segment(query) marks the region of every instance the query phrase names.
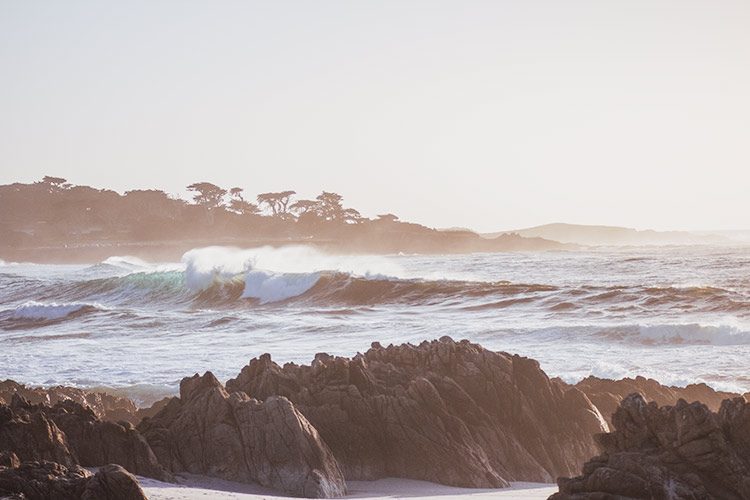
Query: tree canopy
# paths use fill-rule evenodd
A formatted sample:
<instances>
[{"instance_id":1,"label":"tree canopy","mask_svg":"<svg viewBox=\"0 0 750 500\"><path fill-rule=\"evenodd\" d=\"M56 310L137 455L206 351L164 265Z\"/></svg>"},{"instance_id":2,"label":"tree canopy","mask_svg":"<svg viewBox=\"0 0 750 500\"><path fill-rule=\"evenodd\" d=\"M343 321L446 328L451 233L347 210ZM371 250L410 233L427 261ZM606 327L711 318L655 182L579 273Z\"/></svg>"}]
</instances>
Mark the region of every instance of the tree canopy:
<instances>
[{"instance_id":1,"label":"tree canopy","mask_svg":"<svg viewBox=\"0 0 750 500\"><path fill-rule=\"evenodd\" d=\"M214 184L207 182L199 182L187 186L187 189L196 193L194 196L194 201L199 205L212 209L222 206L223 202L223 197L226 195L227 191Z\"/></svg>"}]
</instances>

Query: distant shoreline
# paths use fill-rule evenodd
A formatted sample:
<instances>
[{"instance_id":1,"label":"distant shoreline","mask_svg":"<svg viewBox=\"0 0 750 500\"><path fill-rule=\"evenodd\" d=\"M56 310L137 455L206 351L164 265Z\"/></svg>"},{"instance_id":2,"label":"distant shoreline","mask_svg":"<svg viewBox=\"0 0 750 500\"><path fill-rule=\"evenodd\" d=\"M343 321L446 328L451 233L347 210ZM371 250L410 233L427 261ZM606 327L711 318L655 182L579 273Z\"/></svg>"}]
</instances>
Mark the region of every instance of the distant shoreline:
<instances>
[{"instance_id":1,"label":"distant shoreline","mask_svg":"<svg viewBox=\"0 0 750 500\"><path fill-rule=\"evenodd\" d=\"M411 246L370 248L365 244L354 244L332 239L294 238L258 238L254 239L232 238L196 239L173 241L103 242L92 242L64 245L53 245L15 248L9 247L0 247L0 259L9 262L27 262L45 264L85 264L99 262L109 257L127 255L155 262L179 261L184 253L195 248L214 246L220 246L244 248L298 246L313 246L323 251L340 254L395 255L401 253L434 255L443 254L496 253L520 251L544 251L577 249L575 245L561 244L549 241L549 245L530 246L524 245L504 249L483 245L430 246L416 247Z\"/></svg>"}]
</instances>

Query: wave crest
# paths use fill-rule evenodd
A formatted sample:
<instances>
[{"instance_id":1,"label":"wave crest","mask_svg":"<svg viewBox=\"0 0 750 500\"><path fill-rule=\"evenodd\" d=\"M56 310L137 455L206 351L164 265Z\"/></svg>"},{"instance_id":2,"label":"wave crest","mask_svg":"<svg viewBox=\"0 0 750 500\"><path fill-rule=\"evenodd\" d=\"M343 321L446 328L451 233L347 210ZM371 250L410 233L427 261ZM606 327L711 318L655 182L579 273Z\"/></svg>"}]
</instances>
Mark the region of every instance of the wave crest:
<instances>
[{"instance_id":1,"label":"wave crest","mask_svg":"<svg viewBox=\"0 0 750 500\"><path fill-rule=\"evenodd\" d=\"M17 320L35 320L50 321L59 320L73 315L78 316L82 314L104 309L101 305L85 303L46 303L30 301L18 306L10 312L10 318Z\"/></svg>"}]
</instances>

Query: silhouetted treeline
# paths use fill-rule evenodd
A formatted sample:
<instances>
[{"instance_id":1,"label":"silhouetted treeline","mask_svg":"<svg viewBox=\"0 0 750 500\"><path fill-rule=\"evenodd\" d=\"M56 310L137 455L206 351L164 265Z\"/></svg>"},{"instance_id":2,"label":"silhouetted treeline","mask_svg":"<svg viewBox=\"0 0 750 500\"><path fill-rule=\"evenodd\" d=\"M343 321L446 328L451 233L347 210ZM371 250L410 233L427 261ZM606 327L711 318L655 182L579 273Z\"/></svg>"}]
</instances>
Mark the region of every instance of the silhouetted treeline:
<instances>
[{"instance_id":1,"label":"silhouetted treeline","mask_svg":"<svg viewBox=\"0 0 750 500\"><path fill-rule=\"evenodd\" d=\"M521 238L516 235L506 235L494 240L486 240L471 232L442 232L419 225L400 221L397 216L389 213L370 219L362 216L358 210L344 206L342 195L324 191L314 199L298 199L294 190L263 193L249 198L240 187L226 189L207 182L198 182L187 187L193 194L193 200L187 201L158 190L133 190L120 194L114 191L70 184L64 178L45 176L41 181L30 184L18 183L0 186L0 247L17 250L47 247L81 248L94 245L145 244L184 242L195 244L312 243L346 251L375 252L444 252L487 251L523 248L553 248L553 242Z\"/></svg>"}]
</instances>

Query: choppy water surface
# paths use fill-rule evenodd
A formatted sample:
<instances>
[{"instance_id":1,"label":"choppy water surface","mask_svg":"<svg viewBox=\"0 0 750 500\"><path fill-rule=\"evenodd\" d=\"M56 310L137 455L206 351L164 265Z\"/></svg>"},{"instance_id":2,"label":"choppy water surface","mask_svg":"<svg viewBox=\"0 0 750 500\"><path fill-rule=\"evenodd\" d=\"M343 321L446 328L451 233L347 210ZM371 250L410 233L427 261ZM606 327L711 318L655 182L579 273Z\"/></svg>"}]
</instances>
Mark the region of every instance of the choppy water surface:
<instances>
[{"instance_id":1,"label":"choppy water surface","mask_svg":"<svg viewBox=\"0 0 750 500\"><path fill-rule=\"evenodd\" d=\"M74 266L0 263L0 377L32 384L62 384L86 387L112 386L145 403L175 390L181 377L210 369L222 379L233 376L253 357L269 351L277 361L309 362L317 351L348 355L367 349L371 342L415 342L447 335L479 342L487 347L534 357L550 375L574 382L590 374L613 378L642 374L677 386L702 381L722 390L750 391L750 248L680 248L460 255L456 256L329 256L305 247L244 250L221 248L197 249L187 253L180 263L149 264L131 257L114 257L90 266Z\"/></svg>"}]
</instances>

